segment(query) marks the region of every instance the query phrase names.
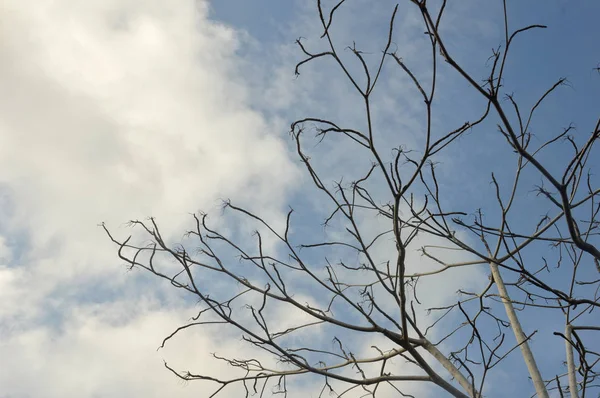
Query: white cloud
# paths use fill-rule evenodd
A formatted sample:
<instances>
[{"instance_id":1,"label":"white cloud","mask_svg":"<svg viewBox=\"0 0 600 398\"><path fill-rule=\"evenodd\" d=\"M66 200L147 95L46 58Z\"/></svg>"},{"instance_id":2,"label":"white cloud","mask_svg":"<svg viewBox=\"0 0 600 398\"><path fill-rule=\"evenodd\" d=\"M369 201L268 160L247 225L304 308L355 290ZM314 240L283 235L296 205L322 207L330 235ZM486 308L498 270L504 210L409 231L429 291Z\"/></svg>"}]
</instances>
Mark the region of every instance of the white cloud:
<instances>
[{"instance_id":1,"label":"white cloud","mask_svg":"<svg viewBox=\"0 0 600 398\"><path fill-rule=\"evenodd\" d=\"M0 28L0 74L3 88L0 98L0 192L10 206L3 209L0 224L0 356L11 359L8 371L2 370L3 393L37 396L167 396L176 382L153 353L161 338L181 322L176 316L144 303L156 294L141 294L132 283L125 303L117 300L136 276L126 275L115 255L115 249L96 225L104 220L117 231L125 220L153 215L172 233L180 234L192 211L213 210L221 198L234 197L241 203L277 216L277 210L289 191L296 171L279 136L282 127L252 109L252 100L236 55L244 35L208 19L207 3L189 0L173 4L162 1L42 1L32 4L9 0L0 6L3 22ZM126 304L131 318L115 326L99 315L118 309ZM207 351L208 343L195 347L198 352ZM184 347L178 355L189 356L190 351Z\"/></svg>"},{"instance_id":2,"label":"white cloud","mask_svg":"<svg viewBox=\"0 0 600 398\"><path fill-rule=\"evenodd\" d=\"M213 335L186 332L185 340L181 339L175 341L165 349L157 351L158 343L173 330L172 325L185 321L186 312L176 308L161 309L156 305L133 303L128 301L75 310L69 317L60 331L44 327L23 332L8 344L0 345L4 358L11 358L11 370L0 374L3 391L18 396L53 397L78 396L90 397L99 396L135 396L162 397L174 394L184 397L195 396L216 387L207 383L183 383L163 367L163 358L176 368L191 365L197 370L208 370L206 362L215 344ZM224 374L226 366L213 362L210 366Z\"/></svg>"},{"instance_id":3,"label":"white cloud","mask_svg":"<svg viewBox=\"0 0 600 398\"><path fill-rule=\"evenodd\" d=\"M191 212L203 207L212 208L219 197L235 196L258 207L280 203L289 184L287 177L293 170L273 125L249 108L249 101L235 62L236 32L207 19L205 8L190 1L171 7L162 2L86 2L85 6L64 2L42 2L39 7L29 7L20 2L9 2L7 23L3 24L2 58L12 60L3 64L2 74L6 89L0 98L3 112L0 128L3 144L0 150L0 177L15 202L13 222L27 227L35 258L56 256L68 246L69 256L77 255L79 266L89 273L90 262L103 267L97 256L103 251L88 245L102 234L96 226L100 221L122 222L131 217L157 216L174 227ZM68 264L62 264L59 273L67 272Z\"/></svg>"}]
</instances>

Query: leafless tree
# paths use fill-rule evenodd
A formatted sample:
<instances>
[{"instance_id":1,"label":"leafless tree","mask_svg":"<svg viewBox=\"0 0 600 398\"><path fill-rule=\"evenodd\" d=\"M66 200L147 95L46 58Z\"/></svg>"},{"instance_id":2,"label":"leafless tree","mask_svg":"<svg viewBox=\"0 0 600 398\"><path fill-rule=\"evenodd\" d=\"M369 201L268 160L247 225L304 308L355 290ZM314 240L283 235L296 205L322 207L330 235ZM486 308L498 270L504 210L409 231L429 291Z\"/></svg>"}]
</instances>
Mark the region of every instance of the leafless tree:
<instances>
[{"instance_id":1,"label":"leafless tree","mask_svg":"<svg viewBox=\"0 0 600 398\"><path fill-rule=\"evenodd\" d=\"M506 0L503 4L504 41L491 55L485 80L471 74L457 62L442 33L446 0L434 6L424 0L407 0L422 16L422 26L430 46L430 76L424 80L395 49L394 38L398 7L390 9L386 42L376 64L369 64L374 56L349 46L354 64L342 56L332 34L338 12L346 5L344 0L327 7L316 0L326 50L315 52L302 40L296 41L304 58L296 65L296 75L309 63L331 60L362 102L366 128L345 127L338 121L310 116L293 122L290 130L295 149L315 190L308 193L326 197L329 209L323 224L338 226L331 239L306 243L306 234L293 232L297 222L309 223L290 209L284 227L277 228L260 215L227 200L223 210L257 223L252 247L212 226L205 214L194 215L195 224L181 244L166 242L155 219L130 222L141 233L123 240L104 227L111 240L119 247L119 257L133 267L142 268L196 297L203 306L190 323L180 326L163 344L184 329L218 324L237 330L248 345L269 354L264 357L226 358L213 354L242 373L228 379L179 371L164 363L167 368L183 379L216 382L214 397L233 384L243 384L247 395L287 394L289 379L316 376L322 384L321 394L376 396L386 389L401 395L409 383L428 383L455 397L477 397L497 394L485 388L491 374L514 356L524 359L529 375L512 375L515 383L532 381L531 394L546 398L553 389L561 396L585 397L598 390L600 254L598 242L599 191L592 172L594 145L600 137L600 120L576 132L573 126L532 135L531 126L546 99L555 95L568 82L562 78L553 83L528 110L510 93L504 92L507 62L512 46L521 36L546 27L538 24L510 30ZM439 157L464 145L471 137L470 132L489 127L492 122L509 151L503 151L503 165L512 165L513 177L501 179L490 173L491 184L480 189L494 191L495 204L476 207L450 200L445 192L456 179L444 180L450 173L440 173ZM372 104L384 70L408 77L423 108L422 147L406 149L396 142L380 141ZM308 132L315 131L317 140L351 143L356 153L368 156L373 164L350 182L329 182L308 154L305 140L314 139ZM479 98L481 114L459 125L442 129L434 123L437 80L441 66L450 69L449 77L464 81ZM455 270L483 270L490 276L477 290L465 285L447 305L425 308L418 297L427 293L427 281L451 278ZM535 334L554 335L555 346L565 344L564 358L543 374L539 361L544 352L534 353L530 342ZM299 323L282 329L272 312L275 307L304 314ZM386 348L372 343L373 356L358 355L356 342L387 341ZM555 318L554 329L536 330L526 318ZM381 242L392 242L392 256L381 261ZM416 253L437 266L424 269L413 262ZM365 220L377 220L378 231L365 228ZM326 334L332 344L325 344L310 335ZM534 210L526 205L533 195L536 201ZM561 156L543 156L548 151Z\"/></svg>"}]
</instances>

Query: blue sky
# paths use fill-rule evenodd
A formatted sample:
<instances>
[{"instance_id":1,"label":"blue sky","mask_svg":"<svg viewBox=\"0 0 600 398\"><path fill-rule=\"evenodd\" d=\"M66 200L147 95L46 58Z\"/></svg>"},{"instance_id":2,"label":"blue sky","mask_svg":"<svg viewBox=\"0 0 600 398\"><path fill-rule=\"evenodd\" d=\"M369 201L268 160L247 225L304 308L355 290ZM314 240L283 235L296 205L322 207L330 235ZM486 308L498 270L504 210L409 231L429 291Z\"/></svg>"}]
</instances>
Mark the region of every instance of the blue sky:
<instances>
[{"instance_id":1,"label":"blue sky","mask_svg":"<svg viewBox=\"0 0 600 398\"><path fill-rule=\"evenodd\" d=\"M307 116L328 116L344 125L364 128L362 105L330 61L317 62L302 68L300 77L294 77L294 66L302 57L294 41L302 35L311 49L322 48L315 5L306 1L242 0L164 2L156 0L39 1L34 9L23 1L9 0L0 7L5 22L0 27L0 80L4 88L0 96L0 354L0 397L197 396L206 393L207 385L196 381L184 386L163 368L162 360L194 372L213 371L224 376L230 369L206 361L209 352L236 354L246 349L235 334L198 329L189 331L157 353L161 340L197 312L196 301L139 271L127 271L97 224L104 221L122 237L130 232L123 224L130 219L157 216L169 239L176 241L189 226L189 212L209 211L212 221L250 247L252 226L219 216L221 199L229 198L260 213L280 227L289 203L300 213L294 237L309 241L340 235L339 224L325 231L320 224L327 208L323 197L312 191L287 135L290 121ZM531 129L543 140L574 122L579 137L586 137L598 117L600 75L592 69L600 64L598 1L508 1L511 29L534 23L548 25L548 29L528 32L516 42L508 62L505 87L526 109L561 76L570 82L546 101ZM490 173L507 182L513 174L514 160L490 117L438 157L441 182L450 207L474 210L480 206L493 218L496 211ZM452 53L477 79L486 76L486 60L502 39L501 2L466 1L449 5L444 28ZM390 63L384 70L375 101L376 126L383 156L389 159L398 145L416 149L422 144L423 108L405 78ZM394 1L348 0L333 29L337 45L348 46L354 40L374 61L385 42L385 29ZM441 67L434 125L441 130L476 117L483 103L451 70ZM326 140L322 145L307 147L327 181L352 179L371 161L344 143ZM420 77L427 77L429 54L415 11L402 2L394 41L399 53ZM551 332L563 329L559 318L532 311L523 316L526 330L539 329L532 348L540 352L543 375L549 378L561 371L564 347ZM485 284L489 270L476 267L423 283L424 303L432 305L455 300L455 291L463 285L475 290ZM516 352L490 379L488 397L531 396L532 390L525 376L515 380L511 374L525 374L521 358ZM514 226L526 228L549 208L530 191L541 178L530 172L518 198L523 210L514 216ZM323 265L323 256L353 260L351 253L331 251L305 254L313 263ZM293 324L298 314L274 308L272 315L280 325ZM298 378L291 396L311 396L313 385ZM564 153L550 148L541 158L558 169ZM413 384L406 388L417 396L438 396L439 390ZM365 230L372 234L386 227L381 220L363 219ZM368 354L372 343L347 335L357 351ZM307 300L319 298L316 291L298 281L298 287ZM321 345L331 344L326 329L309 338ZM378 250L381 262L394 253L388 241ZM537 260L545 247L541 245L529 255ZM429 267L413 251L410 260ZM385 191L374 185L374 193L384 200ZM230 285L213 280L214 286L225 290ZM237 397L240 392L232 388L224 397ZM597 170L600 162L593 158L589 165ZM561 274L549 281L561 285ZM463 320L455 316L447 326ZM343 59L354 62L347 51Z\"/></svg>"}]
</instances>

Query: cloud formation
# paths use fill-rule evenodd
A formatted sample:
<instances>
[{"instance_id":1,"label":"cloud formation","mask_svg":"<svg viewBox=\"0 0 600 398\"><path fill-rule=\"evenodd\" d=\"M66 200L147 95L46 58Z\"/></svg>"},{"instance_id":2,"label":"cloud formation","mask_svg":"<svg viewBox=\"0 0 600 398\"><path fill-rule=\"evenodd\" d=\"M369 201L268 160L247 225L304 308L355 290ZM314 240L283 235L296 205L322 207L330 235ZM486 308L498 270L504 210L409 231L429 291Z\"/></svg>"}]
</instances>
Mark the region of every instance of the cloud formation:
<instances>
[{"instance_id":1,"label":"cloud formation","mask_svg":"<svg viewBox=\"0 0 600 398\"><path fill-rule=\"evenodd\" d=\"M164 369L154 350L162 338L189 316L181 306L152 304L157 294L146 292L147 282L133 283L137 275L126 275L98 224L105 221L116 229L127 219L156 216L166 228L180 235L191 211L215 209L221 198L233 197L255 209L277 209L287 196L295 169L280 138L281 127L254 110L237 53L245 35L210 19L207 3L189 0L174 5L161 1L39 1L34 8L24 2L8 0L1 5L0 77L3 89L0 95L0 288L0 356L8 361L8 370L0 372L3 393L13 396L167 396L176 380ZM106 318L115 310L125 311L117 322ZM211 345L208 335L196 349L203 352ZM195 387L186 393L197 394Z\"/></svg>"}]
</instances>

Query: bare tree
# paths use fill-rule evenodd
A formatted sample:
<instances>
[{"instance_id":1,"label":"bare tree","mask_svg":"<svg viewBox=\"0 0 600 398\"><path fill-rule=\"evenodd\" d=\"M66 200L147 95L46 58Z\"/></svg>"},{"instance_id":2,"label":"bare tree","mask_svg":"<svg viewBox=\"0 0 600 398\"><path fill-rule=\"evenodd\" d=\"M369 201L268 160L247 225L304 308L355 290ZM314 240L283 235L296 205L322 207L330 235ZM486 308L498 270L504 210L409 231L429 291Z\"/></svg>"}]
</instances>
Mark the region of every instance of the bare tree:
<instances>
[{"instance_id":1,"label":"bare tree","mask_svg":"<svg viewBox=\"0 0 600 398\"><path fill-rule=\"evenodd\" d=\"M331 32L338 12L346 5L344 0L327 8L316 0L326 50L315 52L302 40L296 41L304 58L295 66L297 75L307 63L332 61L363 103L365 129L318 117L308 117L292 122L290 132L298 156L317 193L328 199L329 209L323 224L338 226L331 239L315 242L299 241L307 235L293 232L298 219L290 208L284 227L276 228L260 215L227 200L223 210L256 223L253 248L211 226L205 214L194 215L195 224L181 244L166 242L155 219L130 222L141 234L121 240L104 227L111 240L119 246L119 256L132 267L142 268L196 297L203 306L191 322L178 328L162 344L184 329L218 324L236 329L248 345L267 353L267 360L257 357L229 358L213 355L241 373L228 379L179 371L164 365L182 379L216 382L215 397L232 384L243 384L247 394L287 393L288 380L312 374L322 381L321 394L376 396L385 389L401 394L408 383L428 383L456 397L477 397L494 393L486 390L486 379L520 351L529 375L514 375L514 382L530 377L533 395L546 398L553 389L561 396L584 397L598 388L599 336L600 251L598 244L599 191L591 170L594 146L600 136L600 120L577 134L572 125L555 133L548 131L532 136L531 127L544 102L568 82L562 78L553 83L528 110L511 94L503 91L509 51L520 36L545 27L537 24L510 30L506 0L503 4L504 41L488 59L489 75L481 81L457 62L442 33L446 0L434 6L423 0L407 0L422 16L422 26L431 48L430 76L423 80L395 49L394 40L398 6L390 10L387 39L375 65L369 66L373 56L349 46L355 64L343 58ZM503 165L513 165L511 179L490 175L491 185L496 204L473 207L449 199L445 190L450 189L437 161L445 152L457 150L470 137L467 133L494 123L507 149ZM384 70L406 75L420 97L413 100L423 105L422 147L406 149L395 142L380 141L373 111L374 96ZM341 176L337 183L328 182L306 150L307 131L316 131L316 139L350 143L373 163L358 177ZM479 98L481 114L454 127L434 125L437 80L440 66L449 67L451 77L464 81ZM455 270L484 270L490 274L487 283L475 290L470 286L462 286L452 302L426 309L419 298L429 281L451 278ZM564 344L566 368L557 362L545 374L530 343L535 334L555 335L555 344ZM274 307L303 314L299 323L282 329L273 313ZM524 319L555 318L555 330L526 328ZM386 348L372 343L373 356L358 356L356 342L385 341ZM325 345L318 339L294 339L297 334L326 333L333 344ZM416 252L436 267L421 268L413 260ZM382 248L392 241L392 256L382 260ZM527 204L532 190L537 193L534 212ZM364 227L372 219L380 230ZM544 157L549 149L561 156Z\"/></svg>"}]
</instances>

